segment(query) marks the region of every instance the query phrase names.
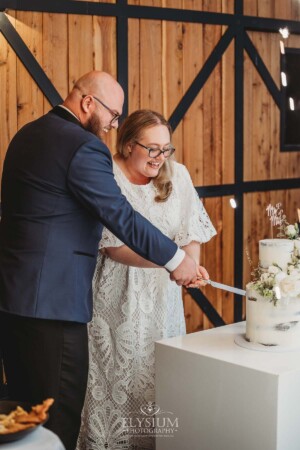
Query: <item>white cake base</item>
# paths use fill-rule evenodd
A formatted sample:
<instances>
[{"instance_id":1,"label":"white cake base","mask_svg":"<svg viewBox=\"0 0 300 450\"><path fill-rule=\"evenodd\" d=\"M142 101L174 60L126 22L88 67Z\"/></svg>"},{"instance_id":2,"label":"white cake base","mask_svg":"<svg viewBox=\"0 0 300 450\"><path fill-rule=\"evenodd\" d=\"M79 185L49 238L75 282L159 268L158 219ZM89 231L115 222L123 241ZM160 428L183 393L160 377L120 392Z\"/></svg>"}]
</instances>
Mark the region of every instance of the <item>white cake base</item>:
<instances>
[{"instance_id":1,"label":"white cake base","mask_svg":"<svg viewBox=\"0 0 300 450\"><path fill-rule=\"evenodd\" d=\"M300 345L297 347L280 346L266 345L261 344L254 342L250 342L246 339L246 335L244 334L239 334L234 337L234 342L239 346L249 350L273 353L278 353L289 352L298 351L298 353L300 349Z\"/></svg>"},{"instance_id":2,"label":"white cake base","mask_svg":"<svg viewBox=\"0 0 300 450\"><path fill-rule=\"evenodd\" d=\"M276 305L262 296L247 285L246 314L246 339L252 343L265 346L279 346L285 348L300 349L300 303L299 299L293 298L287 298L278 300Z\"/></svg>"}]
</instances>

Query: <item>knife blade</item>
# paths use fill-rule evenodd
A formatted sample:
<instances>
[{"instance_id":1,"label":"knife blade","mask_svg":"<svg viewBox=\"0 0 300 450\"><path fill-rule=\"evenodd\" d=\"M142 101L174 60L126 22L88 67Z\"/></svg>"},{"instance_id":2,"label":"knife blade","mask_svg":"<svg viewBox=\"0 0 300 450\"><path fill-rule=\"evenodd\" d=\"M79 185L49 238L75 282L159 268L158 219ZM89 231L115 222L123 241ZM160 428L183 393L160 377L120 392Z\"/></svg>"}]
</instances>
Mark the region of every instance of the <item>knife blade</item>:
<instances>
[{"instance_id":1,"label":"knife blade","mask_svg":"<svg viewBox=\"0 0 300 450\"><path fill-rule=\"evenodd\" d=\"M246 295L246 291L241 289L237 288L227 285L208 279L209 280L204 280L204 279L199 277L199 278L197 279L202 280L214 287L220 289L228 291L239 295L244 296Z\"/></svg>"}]
</instances>

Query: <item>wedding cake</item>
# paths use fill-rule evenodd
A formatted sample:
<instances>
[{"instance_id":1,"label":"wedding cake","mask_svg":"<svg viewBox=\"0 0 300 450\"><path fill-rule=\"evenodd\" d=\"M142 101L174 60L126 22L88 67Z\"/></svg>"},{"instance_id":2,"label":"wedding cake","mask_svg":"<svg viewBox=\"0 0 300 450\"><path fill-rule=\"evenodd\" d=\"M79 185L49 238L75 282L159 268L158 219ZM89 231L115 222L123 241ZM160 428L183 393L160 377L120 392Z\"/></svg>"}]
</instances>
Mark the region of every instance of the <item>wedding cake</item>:
<instances>
[{"instance_id":1,"label":"wedding cake","mask_svg":"<svg viewBox=\"0 0 300 450\"><path fill-rule=\"evenodd\" d=\"M246 289L246 340L250 342L267 346L279 346L291 348L300 347L300 240L296 239L266 239L259 241L259 266L257 279L247 284Z\"/></svg>"}]
</instances>

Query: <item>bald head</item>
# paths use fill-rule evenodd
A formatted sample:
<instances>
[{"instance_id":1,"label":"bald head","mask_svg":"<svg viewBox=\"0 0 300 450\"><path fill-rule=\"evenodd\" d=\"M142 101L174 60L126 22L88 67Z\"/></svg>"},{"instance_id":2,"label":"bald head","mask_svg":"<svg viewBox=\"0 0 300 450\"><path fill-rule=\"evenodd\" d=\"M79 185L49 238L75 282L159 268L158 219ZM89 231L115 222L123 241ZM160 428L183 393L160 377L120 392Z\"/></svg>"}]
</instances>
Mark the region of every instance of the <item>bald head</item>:
<instances>
[{"instance_id":1,"label":"bald head","mask_svg":"<svg viewBox=\"0 0 300 450\"><path fill-rule=\"evenodd\" d=\"M75 84L73 90L78 89L86 94L90 93L99 96L103 99L104 95L109 95L110 98L113 95L119 95L123 96L123 90L119 83L109 74L105 72L99 71L91 71L80 78Z\"/></svg>"},{"instance_id":2,"label":"bald head","mask_svg":"<svg viewBox=\"0 0 300 450\"><path fill-rule=\"evenodd\" d=\"M65 100L63 104L77 116L83 126L90 130L90 121L101 123L101 129L106 132L113 127L117 127L117 121L112 125L111 121L113 114L121 115L124 101L124 93L122 88L118 82L108 73L94 70L84 75L76 81L72 90ZM99 131L95 134L99 135Z\"/></svg>"}]
</instances>

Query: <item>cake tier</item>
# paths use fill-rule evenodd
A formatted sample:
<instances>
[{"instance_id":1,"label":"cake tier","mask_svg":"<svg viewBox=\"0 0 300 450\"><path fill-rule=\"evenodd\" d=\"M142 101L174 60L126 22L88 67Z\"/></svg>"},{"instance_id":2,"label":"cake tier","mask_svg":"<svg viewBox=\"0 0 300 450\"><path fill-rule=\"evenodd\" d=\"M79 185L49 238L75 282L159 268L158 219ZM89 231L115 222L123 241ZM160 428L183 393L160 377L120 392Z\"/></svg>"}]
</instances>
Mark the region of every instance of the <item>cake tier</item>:
<instances>
[{"instance_id":1,"label":"cake tier","mask_svg":"<svg viewBox=\"0 0 300 450\"><path fill-rule=\"evenodd\" d=\"M286 271L288 263L292 261L292 257L294 248L294 241L287 239L265 239L259 241L259 257L260 265L263 269L267 269L270 266L276 264L284 271Z\"/></svg>"},{"instance_id":2,"label":"cake tier","mask_svg":"<svg viewBox=\"0 0 300 450\"><path fill-rule=\"evenodd\" d=\"M246 298L246 339L253 343L257 343L269 346L274 345L293 348L300 347L300 299L292 298L281 298L276 304L265 298L247 285Z\"/></svg>"}]
</instances>

